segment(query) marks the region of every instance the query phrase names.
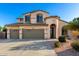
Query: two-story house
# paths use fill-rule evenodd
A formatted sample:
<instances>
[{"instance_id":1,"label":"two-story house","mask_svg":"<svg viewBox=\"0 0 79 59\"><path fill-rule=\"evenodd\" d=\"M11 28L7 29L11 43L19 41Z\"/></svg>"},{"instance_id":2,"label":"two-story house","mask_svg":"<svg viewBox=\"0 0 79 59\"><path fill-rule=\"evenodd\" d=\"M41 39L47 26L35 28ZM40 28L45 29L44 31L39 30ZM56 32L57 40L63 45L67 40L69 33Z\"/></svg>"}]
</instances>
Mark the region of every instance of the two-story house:
<instances>
[{"instance_id":1,"label":"two-story house","mask_svg":"<svg viewBox=\"0 0 79 59\"><path fill-rule=\"evenodd\" d=\"M50 16L49 17L48 12L41 10L37 10L35 11L34 11L23 14L23 17L21 17L17 18L18 22L17 23L9 24L6 25L7 31L7 39L48 39L57 38L62 35L63 31L63 29L62 31L63 26L67 24L68 23L60 19L60 17L56 16Z\"/></svg>"}]
</instances>

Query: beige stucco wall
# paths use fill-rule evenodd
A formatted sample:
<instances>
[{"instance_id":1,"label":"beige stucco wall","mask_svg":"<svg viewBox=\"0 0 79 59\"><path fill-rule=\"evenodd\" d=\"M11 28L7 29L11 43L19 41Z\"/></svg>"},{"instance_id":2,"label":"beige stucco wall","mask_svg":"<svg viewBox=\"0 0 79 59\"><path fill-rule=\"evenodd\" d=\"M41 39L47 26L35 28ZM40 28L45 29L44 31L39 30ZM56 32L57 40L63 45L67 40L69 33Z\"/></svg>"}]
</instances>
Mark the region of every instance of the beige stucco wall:
<instances>
[{"instance_id":1,"label":"beige stucco wall","mask_svg":"<svg viewBox=\"0 0 79 59\"><path fill-rule=\"evenodd\" d=\"M53 17L55 18L52 17L50 18L45 19L46 24L48 24L48 26L11 26L6 28L9 29L22 29L20 28L25 29L44 29L44 35L45 39L50 39L50 26L51 24L55 24L56 26L56 37L57 39L60 35L61 36L62 31L62 27L68 23L65 22L58 19L60 18L57 18ZM35 13L35 15L37 14L39 13ZM34 21L33 18L32 20ZM34 15L34 17L35 17L35 16Z\"/></svg>"},{"instance_id":2,"label":"beige stucco wall","mask_svg":"<svg viewBox=\"0 0 79 59\"><path fill-rule=\"evenodd\" d=\"M44 22L44 18L48 17L48 13L40 11L32 13L31 13L24 15L27 16L25 15L30 15L31 17L31 18L30 22L33 23L37 23L37 17L36 19L37 14L42 14L43 16L43 20ZM24 19L25 21L25 18Z\"/></svg>"},{"instance_id":3,"label":"beige stucco wall","mask_svg":"<svg viewBox=\"0 0 79 59\"><path fill-rule=\"evenodd\" d=\"M60 35L61 36L62 31L62 27L68 23L65 22L58 19L60 18L55 18L51 17L51 18L46 19L46 24L48 24L49 25L47 30L48 32L48 36L50 39L50 26L51 24L55 24L56 26L56 37L57 39Z\"/></svg>"},{"instance_id":4,"label":"beige stucco wall","mask_svg":"<svg viewBox=\"0 0 79 59\"><path fill-rule=\"evenodd\" d=\"M55 18L50 18L46 19L46 24L48 24L48 30L47 28L48 38L50 38L50 26L51 24L55 24L57 27L57 20L59 19ZM56 32L57 32L57 31L56 30Z\"/></svg>"},{"instance_id":5,"label":"beige stucco wall","mask_svg":"<svg viewBox=\"0 0 79 59\"><path fill-rule=\"evenodd\" d=\"M50 18L46 19L46 24L50 24L48 25L55 24L55 26L57 21L56 20L58 19L54 18Z\"/></svg>"},{"instance_id":6,"label":"beige stucco wall","mask_svg":"<svg viewBox=\"0 0 79 59\"><path fill-rule=\"evenodd\" d=\"M9 27L5 27L8 29L21 29L19 28L26 29L43 29L48 27L46 26L18 26L20 27L16 26L16 27L11 26Z\"/></svg>"},{"instance_id":7,"label":"beige stucco wall","mask_svg":"<svg viewBox=\"0 0 79 59\"><path fill-rule=\"evenodd\" d=\"M67 25L67 23L63 21L59 20L58 23L59 24L58 27L59 27L58 30L58 36L61 36L62 34L62 29L64 25Z\"/></svg>"}]
</instances>

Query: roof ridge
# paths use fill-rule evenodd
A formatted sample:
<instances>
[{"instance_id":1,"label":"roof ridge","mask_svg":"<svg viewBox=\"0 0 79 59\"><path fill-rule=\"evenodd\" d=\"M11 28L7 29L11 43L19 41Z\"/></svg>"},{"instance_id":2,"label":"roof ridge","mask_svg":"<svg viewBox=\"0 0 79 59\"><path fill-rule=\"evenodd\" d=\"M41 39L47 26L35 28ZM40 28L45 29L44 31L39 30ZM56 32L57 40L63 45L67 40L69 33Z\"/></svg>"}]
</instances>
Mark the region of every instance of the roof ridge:
<instances>
[{"instance_id":1,"label":"roof ridge","mask_svg":"<svg viewBox=\"0 0 79 59\"><path fill-rule=\"evenodd\" d=\"M47 11L43 10L32 10L32 11L24 13L23 14L33 13L38 11L42 11L48 13Z\"/></svg>"}]
</instances>

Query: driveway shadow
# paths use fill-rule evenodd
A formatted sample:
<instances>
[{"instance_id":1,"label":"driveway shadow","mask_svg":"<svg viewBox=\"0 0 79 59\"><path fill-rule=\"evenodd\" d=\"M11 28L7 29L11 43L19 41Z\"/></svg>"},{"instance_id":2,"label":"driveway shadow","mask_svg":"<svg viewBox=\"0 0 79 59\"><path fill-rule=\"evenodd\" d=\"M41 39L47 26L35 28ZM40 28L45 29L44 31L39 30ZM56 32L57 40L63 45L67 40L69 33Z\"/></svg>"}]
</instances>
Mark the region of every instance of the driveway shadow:
<instances>
[{"instance_id":1,"label":"driveway shadow","mask_svg":"<svg viewBox=\"0 0 79 59\"><path fill-rule=\"evenodd\" d=\"M52 50L54 47L54 41L46 41L42 42L34 42L30 44L23 44L19 46L12 47L9 49L10 51L17 50Z\"/></svg>"},{"instance_id":2,"label":"driveway shadow","mask_svg":"<svg viewBox=\"0 0 79 59\"><path fill-rule=\"evenodd\" d=\"M26 41L35 41L38 40L36 41L41 40L46 40L44 39L20 39L22 40L18 39L0 39L0 43L8 43L15 42L19 42L23 41L21 42Z\"/></svg>"},{"instance_id":3,"label":"driveway shadow","mask_svg":"<svg viewBox=\"0 0 79 59\"><path fill-rule=\"evenodd\" d=\"M68 49L64 51L57 53L55 53L59 56L79 56L79 52L76 51L71 48L72 49Z\"/></svg>"}]
</instances>

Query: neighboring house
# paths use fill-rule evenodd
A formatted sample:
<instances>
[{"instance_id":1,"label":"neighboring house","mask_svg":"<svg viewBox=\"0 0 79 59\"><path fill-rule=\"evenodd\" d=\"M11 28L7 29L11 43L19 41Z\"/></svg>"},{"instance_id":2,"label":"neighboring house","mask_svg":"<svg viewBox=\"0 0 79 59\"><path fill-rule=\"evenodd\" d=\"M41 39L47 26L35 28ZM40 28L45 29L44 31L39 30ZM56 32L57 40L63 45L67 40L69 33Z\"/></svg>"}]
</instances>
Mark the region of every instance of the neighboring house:
<instances>
[{"instance_id":1,"label":"neighboring house","mask_svg":"<svg viewBox=\"0 0 79 59\"><path fill-rule=\"evenodd\" d=\"M17 18L18 22L17 23L9 24L6 25L7 31L7 39L50 39L57 38L62 35L63 31L62 29L64 28L62 27L68 23L60 19L60 17L56 16L50 16L49 17L48 12L41 10L35 10L37 11L33 11L28 13L23 14L23 17L21 17Z\"/></svg>"}]
</instances>

